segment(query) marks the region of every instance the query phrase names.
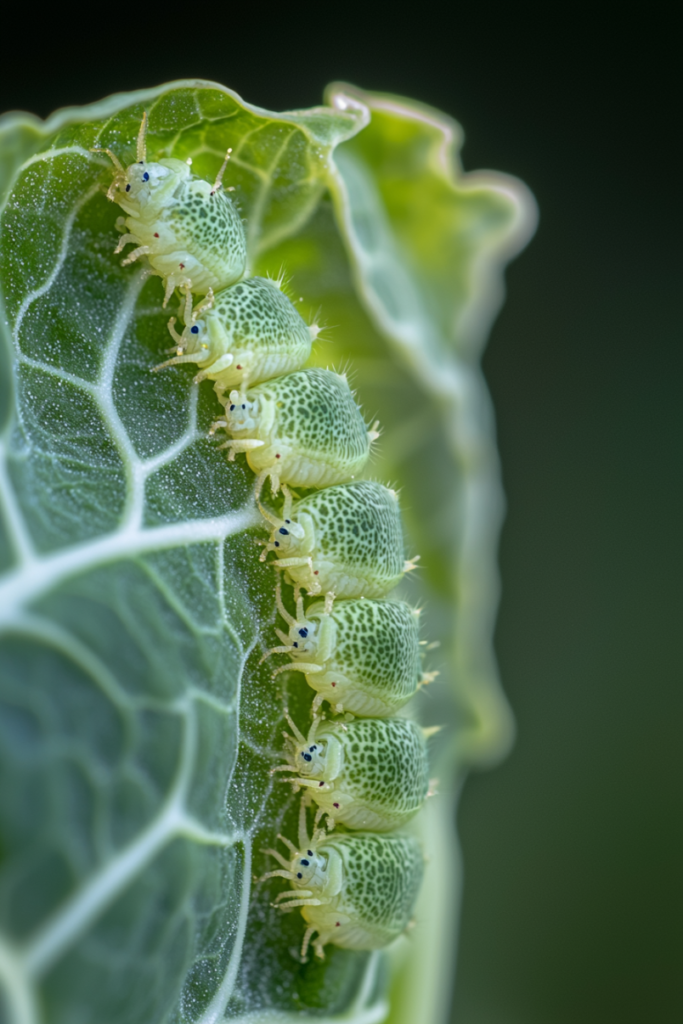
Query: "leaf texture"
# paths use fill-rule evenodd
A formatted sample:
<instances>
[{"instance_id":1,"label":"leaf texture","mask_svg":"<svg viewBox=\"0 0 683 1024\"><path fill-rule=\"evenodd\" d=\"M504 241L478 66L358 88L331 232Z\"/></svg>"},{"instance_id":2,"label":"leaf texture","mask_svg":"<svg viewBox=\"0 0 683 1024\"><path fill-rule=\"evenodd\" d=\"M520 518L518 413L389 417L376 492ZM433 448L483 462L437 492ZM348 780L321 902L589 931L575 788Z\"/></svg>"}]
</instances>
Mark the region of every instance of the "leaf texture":
<instances>
[{"instance_id":1,"label":"leaf texture","mask_svg":"<svg viewBox=\"0 0 683 1024\"><path fill-rule=\"evenodd\" d=\"M432 801L421 826L434 862L418 914L418 930L437 931L426 979L403 974L409 993L390 996L390 975L421 946L402 939L391 957L329 948L326 962L298 963L301 916L279 914L270 904L278 886L253 882L267 865L260 851L280 831L295 834L292 794L268 773L280 759L283 706L305 721L311 693L294 672L271 681L271 667L258 664L275 624L273 571L257 559L263 529L252 499L253 477L241 460L228 464L206 433L218 407L210 384L195 385L187 367L150 374L168 343L161 280L114 257L116 208L103 194L112 170L91 147L109 147L130 163L143 110L150 115L148 152L192 160L194 172L212 181L230 146L229 182L247 230L250 273L286 271L303 312L322 307L334 344L316 346L316 363L348 362L366 410L382 417L386 431L371 475L400 485L410 543L423 553L424 573L405 596L426 601L427 633L445 644L439 660L445 682L422 701L425 719L450 722L442 752L444 770L496 756L510 734L490 655L495 529L500 513L490 413L476 360L496 300L500 267L529 232L531 202L517 182L460 183L443 122L419 108L337 86L327 107L286 114L264 112L211 82L181 82L59 113L45 123L20 114L0 120L2 210L0 269L3 311L0 461L0 756L5 781L0 796L0 1020L9 1024L212 1024L221 1020L286 1022L308 1014L323 1020L403 1021L399 1004L425 1006L426 981L440 990L423 1020L437 1020L449 987L443 973L451 940L438 903L455 905L458 880L449 798Z\"/></svg>"}]
</instances>

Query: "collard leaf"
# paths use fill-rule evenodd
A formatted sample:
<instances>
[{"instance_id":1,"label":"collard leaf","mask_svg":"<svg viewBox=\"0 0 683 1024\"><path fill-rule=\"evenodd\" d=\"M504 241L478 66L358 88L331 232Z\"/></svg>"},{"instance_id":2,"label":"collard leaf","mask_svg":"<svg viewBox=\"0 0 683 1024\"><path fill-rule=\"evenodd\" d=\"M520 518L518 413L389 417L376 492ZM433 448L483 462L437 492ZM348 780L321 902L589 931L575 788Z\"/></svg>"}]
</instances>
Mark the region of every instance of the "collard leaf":
<instances>
[{"instance_id":1,"label":"collard leaf","mask_svg":"<svg viewBox=\"0 0 683 1024\"><path fill-rule=\"evenodd\" d=\"M273 115L208 82L182 82L55 115L44 124L23 115L0 122L3 204L0 250L4 350L0 460L0 753L6 783L0 795L0 1020L18 1024L91 1024L295 1020L303 1014L358 1022L385 1019L390 968L387 956L328 948L325 962L298 963L302 919L270 907L278 885L253 882L278 831L295 834L296 807L288 787L276 785L268 770L280 760L283 706L305 721L311 692L294 672L271 681L271 668L257 664L274 637L274 574L258 560L261 525L252 500L253 477L241 460L229 464L206 435L217 408L210 384L194 385L187 367L150 375L168 341L161 281L113 256L117 207L104 197L112 169L91 147L109 147L130 163L143 110L150 114L148 153L193 160L193 171L211 181L230 146L229 183L246 225L251 273L286 268L303 309L321 304L326 321L337 324L332 347L317 346L318 363L348 358L368 412L377 412L386 423L384 446L372 473L402 486L410 542L424 550L423 590L429 597L427 628L434 638L448 639L454 607L475 626L470 649L488 654L491 590L470 598L478 558L491 575L491 530L468 548L470 466L457 427L463 421L495 470L471 328L514 230L513 206L483 186L476 202L451 202L455 180L430 157L439 129L406 111L387 114L378 98L336 90L329 108ZM494 720L491 683L472 672L461 625L448 659L442 656L445 683L426 706L427 718L450 722L449 737L464 752L469 719ZM437 853L420 908L421 924L457 886L447 799L423 816L425 839ZM459 397L484 413L468 420L433 379L443 365L445 378L468 367ZM458 271L453 288L435 250ZM395 307L397 296L416 308Z\"/></svg>"}]
</instances>

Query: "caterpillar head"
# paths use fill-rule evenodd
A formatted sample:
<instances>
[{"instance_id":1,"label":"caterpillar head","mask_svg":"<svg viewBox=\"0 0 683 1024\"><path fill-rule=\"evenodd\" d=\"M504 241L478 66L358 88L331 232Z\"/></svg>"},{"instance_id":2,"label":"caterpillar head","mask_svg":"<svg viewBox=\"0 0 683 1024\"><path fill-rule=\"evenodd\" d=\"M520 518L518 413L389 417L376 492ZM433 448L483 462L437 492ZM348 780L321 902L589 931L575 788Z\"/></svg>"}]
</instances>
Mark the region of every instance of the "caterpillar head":
<instances>
[{"instance_id":1,"label":"caterpillar head","mask_svg":"<svg viewBox=\"0 0 683 1024\"><path fill-rule=\"evenodd\" d=\"M260 557L263 562L270 551L276 551L278 558L294 556L310 549L310 538L307 538L305 528L292 517L291 504L291 496L286 491L286 500L282 519L269 511L259 502L259 508L263 516L272 526L270 538Z\"/></svg>"},{"instance_id":2,"label":"caterpillar head","mask_svg":"<svg viewBox=\"0 0 683 1024\"><path fill-rule=\"evenodd\" d=\"M316 732L321 719L317 716L314 718L307 737L302 734L287 711L284 715L295 736L285 735L289 749L288 755L289 768L302 776L312 778L324 778L326 773L328 745L325 739L316 740Z\"/></svg>"},{"instance_id":3,"label":"caterpillar head","mask_svg":"<svg viewBox=\"0 0 683 1024\"><path fill-rule=\"evenodd\" d=\"M181 336L180 347L185 351L195 351L201 348L208 348L208 332L206 324L202 318L185 326Z\"/></svg>"},{"instance_id":4,"label":"caterpillar head","mask_svg":"<svg viewBox=\"0 0 683 1024\"><path fill-rule=\"evenodd\" d=\"M225 423L227 431L234 434L247 432L252 433L257 429L261 416L259 399L249 400L247 396L236 390L230 392L229 399L225 407ZM192 329L200 325L194 324Z\"/></svg>"},{"instance_id":5,"label":"caterpillar head","mask_svg":"<svg viewBox=\"0 0 683 1024\"><path fill-rule=\"evenodd\" d=\"M272 531L270 540L265 550L273 550L277 552L278 558L292 556L296 556L301 546L300 541L300 534L296 529L298 525L289 519L284 519L282 523Z\"/></svg>"},{"instance_id":6,"label":"caterpillar head","mask_svg":"<svg viewBox=\"0 0 683 1024\"><path fill-rule=\"evenodd\" d=\"M166 160L164 164L142 160L131 165L121 174L117 173L114 180L115 186L119 192L124 194L128 204L135 207L142 213L148 210L159 208L165 204L168 193L175 190L180 178L189 176L189 169L180 161Z\"/></svg>"},{"instance_id":7,"label":"caterpillar head","mask_svg":"<svg viewBox=\"0 0 683 1024\"><path fill-rule=\"evenodd\" d=\"M298 653L314 652L317 646L320 623L315 620L309 619L304 616L293 623L290 627L288 637L290 645L296 649Z\"/></svg>"},{"instance_id":8,"label":"caterpillar head","mask_svg":"<svg viewBox=\"0 0 683 1024\"><path fill-rule=\"evenodd\" d=\"M149 162L146 157L146 139L148 119L144 113L137 140L137 160L125 169L117 156L109 149L93 149L92 152L104 152L109 156L115 166L115 174L108 190L108 197L122 205L127 212L141 216L162 208L167 203L169 195L174 192L181 180L190 176L189 166L182 161L174 159L168 159L161 162Z\"/></svg>"},{"instance_id":9,"label":"caterpillar head","mask_svg":"<svg viewBox=\"0 0 683 1024\"><path fill-rule=\"evenodd\" d=\"M314 836L310 846L295 853L290 863L293 885L298 888L304 888L312 891L324 889L327 881L328 859L326 855L318 852Z\"/></svg>"}]
</instances>

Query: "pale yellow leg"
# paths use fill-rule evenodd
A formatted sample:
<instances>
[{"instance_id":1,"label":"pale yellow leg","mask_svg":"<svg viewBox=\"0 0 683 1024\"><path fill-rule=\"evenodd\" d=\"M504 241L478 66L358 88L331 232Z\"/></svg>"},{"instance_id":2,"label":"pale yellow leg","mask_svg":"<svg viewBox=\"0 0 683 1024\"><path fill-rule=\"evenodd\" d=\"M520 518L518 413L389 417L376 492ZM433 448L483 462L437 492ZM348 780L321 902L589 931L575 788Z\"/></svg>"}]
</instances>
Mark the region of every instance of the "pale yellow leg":
<instances>
[{"instance_id":1,"label":"pale yellow leg","mask_svg":"<svg viewBox=\"0 0 683 1024\"><path fill-rule=\"evenodd\" d=\"M234 461L235 455L255 449L264 445L263 441L252 439L247 439L243 440L234 440L228 441L218 446L219 450L225 449L229 449L228 461Z\"/></svg>"},{"instance_id":2,"label":"pale yellow leg","mask_svg":"<svg viewBox=\"0 0 683 1024\"><path fill-rule=\"evenodd\" d=\"M134 250L122 261L121 265L126 266L136 261L142 256L148 254L152 249L148 246L140 246Z\"/></svg>"},{"instance_id":3,"label":"pale yellow leg","mask_svg":"<svg viewBox=\"0 0 683 1024\"><path fill-rule=\"evenodd\" d=\"M303 940L301 950L301 954L302 962L307 962L307 953L310 943L312 937L315 933L317 929L313 926L309 926L306 930Z\"/></svg>"},{"instance_id":4,"label":"pale yellow leg","mask_svg":"<svg viewBox=\"0 0 683 1024\"><path fill-rule=\"evenodd\" d=\"M114 254L119 254L127 244L132 243L136 243L140 240L135 236L129 233L124 233L121 237L114 251Z\"/></svg>"}]
</instances>

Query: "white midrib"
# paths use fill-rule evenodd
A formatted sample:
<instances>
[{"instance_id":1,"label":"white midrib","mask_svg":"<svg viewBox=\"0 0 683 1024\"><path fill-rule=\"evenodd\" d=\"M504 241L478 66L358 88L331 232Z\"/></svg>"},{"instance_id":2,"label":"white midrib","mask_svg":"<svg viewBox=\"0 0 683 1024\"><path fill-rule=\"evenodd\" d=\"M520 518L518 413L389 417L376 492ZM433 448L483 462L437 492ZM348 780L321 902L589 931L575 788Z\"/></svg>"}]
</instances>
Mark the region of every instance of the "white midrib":
<instances>
[{"instance_id":1,"label":"white midrib","mask_svg":"<svg viewBox=\"0 0 683 1024\"><path fill-rule=\"evenodd\" d=\"M68 252L68 242L76 214L85 201L92 196L92 189L79 202L65 222L64 237L56 265L46 282L27 296L19 309L14 326L16 362L28 364L56 377L66 377L95 401L121 458L127 477L125 512L121 526L110 534L47 554L38 554L27 531L8 468L9 452L8 438L0 438L0 497L17 564L0 582L0 625L11 622L26 605L67 578L94 566L145 552L199 543L224 541L228 536L245 530L260 521L253 506L222 516L148 528L142 527L146 482L151 475L170 462L199 437L196 426L197 387L192 387L186 429L176 442L154 457L144 460L139 457L113 402L112 387L119 350L147 273L141 270L132 279L107 341L98 380L94 384L74 378L54 367L29 359L22 355L18 342L21 325L30 306L51 287Z\"/></svg>"},{"instance_id":2,"label":"white midrib","mask_svg":"<svg viewBox=\"0 0 683 1024\"><path fill-rule=\"evenodd\" d=\"M0 627L16 618L22 608L66 579L96 566L148 552L182 546L210 542L221 542L231 535L242 532L258 522L257 514L251 507L224 516L144 529L126 527L103 537L40 557L25 558L15 571L6 575L0 585Z\"/></svg>"}]
</instances>

